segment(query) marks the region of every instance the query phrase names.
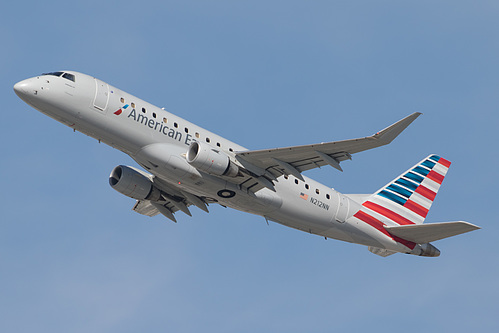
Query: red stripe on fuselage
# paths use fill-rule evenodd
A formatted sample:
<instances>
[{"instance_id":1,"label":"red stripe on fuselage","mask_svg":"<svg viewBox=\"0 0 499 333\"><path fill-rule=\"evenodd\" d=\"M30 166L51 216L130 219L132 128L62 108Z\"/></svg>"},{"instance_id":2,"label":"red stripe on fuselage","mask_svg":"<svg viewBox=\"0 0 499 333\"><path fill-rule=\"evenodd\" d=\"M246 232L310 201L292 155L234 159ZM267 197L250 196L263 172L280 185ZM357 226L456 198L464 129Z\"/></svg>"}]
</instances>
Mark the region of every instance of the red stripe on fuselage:
<instances>
[{"instance_id":1,"label":"red stripe on fuselage","mask_svg":"<svg viewBox=\"0 0 499 333\"><path fill-rule=\"evenodd\" d=\"M428 211L429 210L424 207L411 200L407 200L407 202L403 206L410 210L423 217L424 219L427 215Z\"/></svg>"},{"instance_id":2,"label":"red stripe on fuselage","mask_svg":"<svg viewBox=\"0 0 499 333\"><path fill-rule=\"evenodd\" d=\"M404 217L382 206L372 202L368 201L367 201L363 203L363 207L364 206L384 216L401 225L415 224L415 223Z\"/></svg>"},{"instance_id":3,"label":"red stripe on fuselage","mask_svg":"<svg viewBox=\"0 0 499 333\"><path fill-rule=\"evenodd\" d=\"M412 250L416 245L416 243L411 242L390 234L384 227L384 224L380 221L368 214L361 210L360 210L353 216L364 222L370 225L387 236L391 238L397 242L402 244Z\"/></svg>"},{"instance_id":4,"label":"red stripe on fuselage","mask_svg":"<svg viewBox=\"0 0 499 333\"><path fill-rule=\"evenodd\" d=\"M422 185L421 185L416 188L415 193L421 194L421 195L430 200L433 201L436 195L436 193L426 187Z\"/></svg>"}]
</instances>

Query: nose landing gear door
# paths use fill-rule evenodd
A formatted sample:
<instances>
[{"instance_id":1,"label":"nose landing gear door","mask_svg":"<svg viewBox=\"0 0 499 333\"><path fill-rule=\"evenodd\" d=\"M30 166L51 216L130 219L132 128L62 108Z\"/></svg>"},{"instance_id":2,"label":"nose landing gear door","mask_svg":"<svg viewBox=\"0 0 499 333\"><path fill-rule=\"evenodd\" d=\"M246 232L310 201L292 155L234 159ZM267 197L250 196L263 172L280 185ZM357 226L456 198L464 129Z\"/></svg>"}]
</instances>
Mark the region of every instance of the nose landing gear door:
<instances>
[{"instance_id":1,"label":"nose landing gear door","mask_svg":"<svg viewBox=\"0 0 499 333\"><path fill-rule=\"evenodd\" d=\"M108 84L104 82L97 79L93 79L95 80L96 88L95 95L93 103L93 107L98 110L101 111L105 111L108 104L109 96L109 88Z\"/></svg>"}]
</instances>

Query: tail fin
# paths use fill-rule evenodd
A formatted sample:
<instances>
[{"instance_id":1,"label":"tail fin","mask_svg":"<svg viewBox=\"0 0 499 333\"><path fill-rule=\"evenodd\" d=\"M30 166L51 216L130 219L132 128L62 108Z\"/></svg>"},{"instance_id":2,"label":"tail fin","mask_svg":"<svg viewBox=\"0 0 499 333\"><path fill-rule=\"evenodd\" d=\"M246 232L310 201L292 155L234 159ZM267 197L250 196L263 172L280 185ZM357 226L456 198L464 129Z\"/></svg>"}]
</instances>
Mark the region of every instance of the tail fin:
<instances>
[{"instance_id":1,"label":"tail fin","mask_svg":"<svg viewBox=\"0 0 499 333\"><path fill-rule=\"evenodd\" d=\"M451 163L447 160L436 155L431 155L426 158L369 197L362 205L367 208L382 216L384 220L388 219L399 225L422 224L424 221Z\"/></svg>"}]
</instances>

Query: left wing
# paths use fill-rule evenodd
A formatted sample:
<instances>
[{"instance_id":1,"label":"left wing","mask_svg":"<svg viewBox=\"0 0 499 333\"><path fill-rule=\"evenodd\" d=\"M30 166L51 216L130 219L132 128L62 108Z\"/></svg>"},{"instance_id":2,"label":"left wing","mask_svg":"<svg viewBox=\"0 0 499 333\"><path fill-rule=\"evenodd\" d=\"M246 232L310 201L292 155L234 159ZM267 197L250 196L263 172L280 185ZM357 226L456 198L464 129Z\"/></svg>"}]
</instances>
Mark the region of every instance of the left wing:
<instances>
[{"instance_id":1,"label":"left wing","mask_svg":"<svg viewBox=\"0 0 499 333\"><path fill-rule=\"evenodd\" d=\"M140 214L152 217L158 215L160 213L174 222L177 222L174 213L178 211L181 211L190 216L192 216L188 208L189 206L193 205L207 212L208 210L205 200L193 194L176 189L157 177L151 176L151 178L155 186L161 190L161 199L157 201L143 200L137 200L133 208L134 211Z\"/></svg>"},{"instance_id":2,"label":"left wing","mask_svg":"<svg viewBox=\"0 0 499 333\"><path fill-rule=\"evenodd\" d=\"M178 206L173 205L171 201L159 202L155 202L148 200L137 200L132 210L140 214L151 217L155 216L161 213L163 215L169 219L176 223L177 221L174 215L175 212L179 210ZM190 212L187 210L189 216L191 216Z\"/></svg>"},{"instance_id":3,"label":"left wing","mask_svg":"<svg viewBox=\"0 0 499 333\"><path fill-rule=\"evenodd\" d=\"M134 211L140 214L151 217L158 215L160 213L159 210L154 207L149 200L137 200L136 203L132 209Z\"/></svg>"},{"instance_id":4,"label":"left wing","mask_svg":"<svg viewBox=\"0 0 499 333\"><path fill-rule=\"evenodd\" d=\"M245 168L251 172L259 176L268 176L268 172L277 177L283 174L288 175L292 175L300 179L303 179L300 173L307 170L327 165L329 165L341 171L340 162L351 158L352 154L389 144L422 113L416 112L375 134L371 136L362 138L324 143L291 147L239 152L236 153L236 159Z\"/></svg>"}]
</instances>

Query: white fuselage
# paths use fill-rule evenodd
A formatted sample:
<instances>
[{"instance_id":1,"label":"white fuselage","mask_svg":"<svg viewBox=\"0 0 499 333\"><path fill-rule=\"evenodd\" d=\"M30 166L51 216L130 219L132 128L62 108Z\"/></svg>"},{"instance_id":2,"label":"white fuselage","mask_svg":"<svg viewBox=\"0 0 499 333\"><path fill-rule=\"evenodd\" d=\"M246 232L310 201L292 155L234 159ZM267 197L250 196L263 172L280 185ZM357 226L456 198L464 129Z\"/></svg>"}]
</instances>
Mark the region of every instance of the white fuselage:
<instances>
[{"instance_id":1,"label":"white fuselage","mask_svg":"<svg viewBox=\"0 0 499 333\"><path fill-rule=\"evenodd\" d=\"M190 144L194 141L203 142L234 158L234 152L247 150L241 146L106 83L81 73L69 72L77 77L74 81L61 77L46 75L36 77L19 82L15 87L16 93L26 102L41 112L74 129L90 136L128 154L150 173L178 189L195 195L210 198L222 205L261 216L284 225L326 237L403 252L412 251L375 229L350 217L359 209L360 204L348 197L307 177L299 181L293 176L280 176L275 183L275 192L267 188L263 188L254 193L221 178L197 170L186 161L185 155ZM225 196L220 194L223 190L236 195Z\"/></svg>"}]
</instances>

